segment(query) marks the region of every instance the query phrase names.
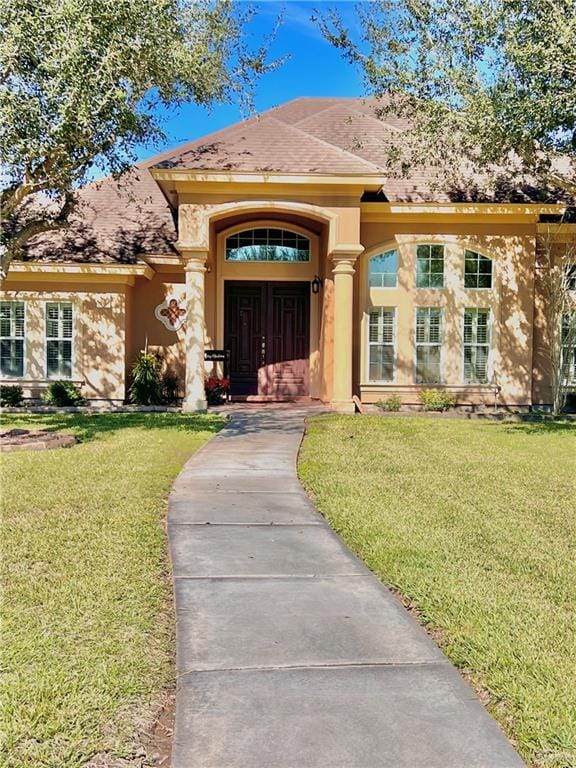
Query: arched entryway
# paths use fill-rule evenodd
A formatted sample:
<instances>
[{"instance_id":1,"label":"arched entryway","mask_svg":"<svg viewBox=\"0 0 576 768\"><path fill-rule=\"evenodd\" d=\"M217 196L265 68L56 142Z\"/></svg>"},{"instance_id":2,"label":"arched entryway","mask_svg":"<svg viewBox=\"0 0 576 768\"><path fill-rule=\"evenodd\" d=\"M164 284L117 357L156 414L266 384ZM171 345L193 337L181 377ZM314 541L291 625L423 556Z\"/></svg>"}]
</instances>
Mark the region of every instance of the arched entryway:
<instances>
[{"instance_id":1,"label":"arched entryway","mask_svg":"<svg viewBox=\"0 0 576 768\"><path fill-rule=\"evenodd\" d=\"M322 296L319 290L321 266L320 239L315 232L291 222L274 219L261 219L241 223L221 230L217 235L215 269L217 300L217 344L230 351L231 394L234 398L262 400L289 400L309 397L318 398L322 396L320 376L321 360Z\"/></svg>"}]
</instances>

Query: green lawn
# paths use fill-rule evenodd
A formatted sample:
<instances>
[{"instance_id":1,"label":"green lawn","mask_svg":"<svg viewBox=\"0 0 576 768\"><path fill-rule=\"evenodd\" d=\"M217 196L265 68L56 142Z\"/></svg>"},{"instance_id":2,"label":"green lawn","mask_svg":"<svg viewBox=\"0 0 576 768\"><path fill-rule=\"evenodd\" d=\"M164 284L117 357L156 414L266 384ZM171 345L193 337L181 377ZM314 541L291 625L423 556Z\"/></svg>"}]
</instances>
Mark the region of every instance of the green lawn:
<instances>
[{"instance_id":1,"label":"green lawn","mask_svg":"<svg viewBox=\"0 0 576 768\"><path fill-rule=\"evenodd\" d=\"M169 487L188 456L223 425L220 418L171 414L115 414L10 418L10 425L63 429L76 434L82 443L72 448L7 454L2 459L2 554L3 611L1 651L3 665L0 764L9 768L70 768L82 765L95 753L130 754L133 732L145 725L153 702L173 676L173 626L163 521Z\"/></svg>"},{"instance_id":2,"label":"green lawn","mask_svg":"<svg viewBox=\"0 0 576 768\"><path fill-rule=\"evenodd\" d=\"M427 418L337 417L313 417L300 457L300 476L323 514L353 549L385 583L393 586L421 612L421 619L434 633L448 655L483 694L489 708L530 765L544 768L576 766L576 427L565 423L537 424L509 424Z\"/></svg>"}]
</instances>

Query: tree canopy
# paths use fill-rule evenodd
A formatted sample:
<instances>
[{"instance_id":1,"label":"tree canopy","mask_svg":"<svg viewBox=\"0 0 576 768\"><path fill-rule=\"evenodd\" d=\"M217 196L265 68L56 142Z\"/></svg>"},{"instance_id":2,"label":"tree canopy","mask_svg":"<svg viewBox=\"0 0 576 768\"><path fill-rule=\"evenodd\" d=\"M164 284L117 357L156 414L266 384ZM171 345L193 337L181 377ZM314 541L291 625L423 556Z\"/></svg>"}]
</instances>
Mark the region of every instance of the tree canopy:
<instances>
[{"instance_id":1,"label":"tree canopy","mask_svg":"<svg viewBox=\"0 0 576 768\"><path fill-rule=\"evenodd\" d=\"M245 43L244 29L252 13L248 6L241 6L231 0L51 0L0 0L0 90L1 238L2 274L32 236L64 225L76 199L76 190L97 170L119 176L133 164L136 145L163 140L161 111L189 101L204 105L234 99L249 103L255 78L269 68L264 47L253 50Z\"/></svg>"},{"instance_id":2,"label":"tree canopy","mask_svg":"<svg viewBox=\"0 0 576 768\"><path fill-rule=\"evenodd\" d=\"M427 163L456 172L464 160L468 167L502 181L505 176L511 183L536 182L542 189L576 199L576 0L381 0L357 5L360 33L348 30L335 10L317 18L324 35L362 72L369 93L382 99L381 112L407 118L411 127L396 146L390 148L390 167L406 170L414 164Z\"/></svg>"}]
</instances>

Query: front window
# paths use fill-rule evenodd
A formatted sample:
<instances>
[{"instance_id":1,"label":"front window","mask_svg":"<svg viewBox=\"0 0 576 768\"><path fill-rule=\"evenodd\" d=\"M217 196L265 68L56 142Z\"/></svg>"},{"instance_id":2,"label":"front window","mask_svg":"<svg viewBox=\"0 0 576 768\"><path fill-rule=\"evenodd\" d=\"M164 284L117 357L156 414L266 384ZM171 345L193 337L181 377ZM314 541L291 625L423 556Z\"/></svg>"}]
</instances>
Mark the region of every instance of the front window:
<instances>
[{"instance_id":1,"label":"front window","mask_svg":"<svg viewBox=\"0 0 576 768\"><path fill-rule=\"evenodd\" d=\"M398 251L395 249L373 256L369 262L369 287L396 287L397 283L398 255Z\"/></svg>"},{"instance_id":2,"label":"front window","mask_svg":"<svg viewBox=\"0 0 576 768\"><path fill-rule=\"evenodd\" d=\"M310 262L310 241L307 237L287 230L266 228L246 230L226 237L226 261L237 262Z\"/></svg>"},{"instance_id":3,"label":"front window","mask_svg":"<svg viewBox=\"0 0 576 768\"><path fill-rule=\"evenodd\" d=\"M576 313L568 314L563 314L561 332L562 348L562 378L566 384L571 384L576 383Z\"/></svg>"},{"instance_id":4,"label":"front window","mask_svg":"<svg viewBox=\"0 0 576 768\"><path fill-rule=\"evenodd\" d=\"M492 260L478 253L466 249L465 254L465 288L492 288Z\"/></svg>"},{"instance_id":5,"label":"front window","mask_svg":"<svg viewBox=\"0 0 576 768\"><path fill-rule=\"evenodd\" d=\"M24 302L18 301L1 301L0 306L0 371L2 376L9 377L24 377L24 352L25 318Z\"/></svg>"},{"instance_id":6,"label":"front window","mask_svg":"<svg viewBox=\"0 0 576 768\"><path fill-rule=\"evenodd\" d=\"M46 359L47 377L68 379L72 378L72 345L73 323L73 307L71 303L65 302L47 302L46 307Z\"/></svg>"},{"instance_id":7,"label":"front window","mask_svg":"<svg viewBox=\"0 0 576 768\"><path fill-rule=\"evenodd\" d=\"M369 380L376 382L392 382L394 377L395 339L395 310L379 307L371 310L369 316Z\"/></svg>"},{"instance_id":8,"label":"front window","mask_svg":"<svg viewBox=\"0 0 576 768\"><path fill-rule=\"evenodd\" d=\"M442 288L444 284L444 246L440 245L417 245L417 261L416 284L416 288Z\"/></svg>"},{"instance_id":9,"label":"front window","mask_svg":"<svg viewBox=\"0 0 576 768\"><path fill-rule=\"evenodd\" d=\"M442 309L426 307L428 308L418 308L416 312L416 366L415 379L417 384L430 383L441 383L441 355L442 333Z\"/></svg>"},{"instance_id":10,"label":"front window","mask_svg":"<svg viewBox=\"0 0 576 768\"><path fill-rule=\"evenodd\" d=\"M488 361L490 346L490 310L471 308L465 310L464 319L464 346L463 350L464 360L464 383L474 384L472 383L483 384L488 383Z\"/></svg>"},{"instance_id":11,"label":"front window","mask_svg":"<svg viewBox=\"0 0 576 768\"><path fill-rule=\"evenodd\" d=\"M570 291L576 291L576 263L572 263L565 266L565 279L566 289Z\"/></svg>"}]
</instances>

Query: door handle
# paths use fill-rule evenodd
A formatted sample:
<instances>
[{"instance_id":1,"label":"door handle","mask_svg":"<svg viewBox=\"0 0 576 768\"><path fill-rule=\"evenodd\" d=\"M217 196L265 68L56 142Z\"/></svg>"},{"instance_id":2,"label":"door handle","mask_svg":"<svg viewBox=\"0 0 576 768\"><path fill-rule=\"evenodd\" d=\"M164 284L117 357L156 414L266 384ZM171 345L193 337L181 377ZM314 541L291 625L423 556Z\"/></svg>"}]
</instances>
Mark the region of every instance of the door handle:
<instances>
[{"instance_id":1,"label":"door handle","mask_svg":"<svg viewBox=\"0 0 576 768\"><path fill-rule=\"evenodd\" d=\"M266 338L265 336L261 336L261 343L260 347L261 357L261 366L264 366L266 363Z\"/></svg>"}]
</instances>

